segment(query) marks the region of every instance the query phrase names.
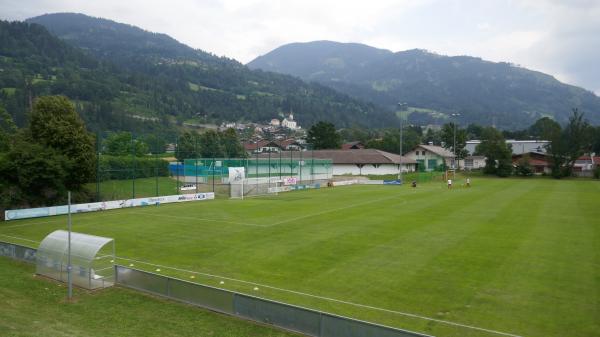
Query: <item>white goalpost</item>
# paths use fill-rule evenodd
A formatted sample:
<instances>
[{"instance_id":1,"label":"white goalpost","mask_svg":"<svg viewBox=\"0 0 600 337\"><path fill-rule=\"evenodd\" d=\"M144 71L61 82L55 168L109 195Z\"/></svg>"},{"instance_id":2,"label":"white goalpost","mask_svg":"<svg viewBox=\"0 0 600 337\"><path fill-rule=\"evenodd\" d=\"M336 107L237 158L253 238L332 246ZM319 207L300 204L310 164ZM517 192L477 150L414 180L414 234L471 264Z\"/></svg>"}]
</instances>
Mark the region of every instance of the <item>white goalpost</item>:
<instances>
[{"instance_id":1,"label":"white goalpost","mask_svg":"<svg viewBox=\"0 0 600 337\"><path fill-rule=\"evenodd\" d=\"M228 180L230 187L230 198L237 199L243 199L244 195L245 175L245 167L228 167L229 175L229 180Z\"/></svg>"}]
</instances>

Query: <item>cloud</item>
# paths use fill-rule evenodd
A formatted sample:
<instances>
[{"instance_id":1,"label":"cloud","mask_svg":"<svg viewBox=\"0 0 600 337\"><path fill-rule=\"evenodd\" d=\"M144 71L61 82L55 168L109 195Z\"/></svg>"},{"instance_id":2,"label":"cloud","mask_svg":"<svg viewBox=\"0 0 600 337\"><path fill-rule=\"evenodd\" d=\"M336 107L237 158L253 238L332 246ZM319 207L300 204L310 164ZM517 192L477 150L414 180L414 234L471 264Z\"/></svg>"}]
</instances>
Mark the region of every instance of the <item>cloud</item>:
<instances>
[{"instance_id":1,"label":"cloud","mask_svg":"<svg viewBox=\"0 0 600 337\"><path fill-rule=\"evenodd\" d=\"M414 48L421 48L449 55L472 55L495 61L506 61L550 73L562 80L600 92L600 68L595 65L600 53L600 2L592 0L495 0L491 1L425 0L420 1L400 0L357 1L327 0L283 1L255 0L176 0L167 2L162 0L107 0L101 1L67 0L2 0L0 4L0 17L13 20L21 20L41 14L55 12L78 12L131 24L152 31L165 33L192 47L235 58L244 63L285 43L328 39L345 42L358 42L396 51Z\"/></svg>"}]
</instances>

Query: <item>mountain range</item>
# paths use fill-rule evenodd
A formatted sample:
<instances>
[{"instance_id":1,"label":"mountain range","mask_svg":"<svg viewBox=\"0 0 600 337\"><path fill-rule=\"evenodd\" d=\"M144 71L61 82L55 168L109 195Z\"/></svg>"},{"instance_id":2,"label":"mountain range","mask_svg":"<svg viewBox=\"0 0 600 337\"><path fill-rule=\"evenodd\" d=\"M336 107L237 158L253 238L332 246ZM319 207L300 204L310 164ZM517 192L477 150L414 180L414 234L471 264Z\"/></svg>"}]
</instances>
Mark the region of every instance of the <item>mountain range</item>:
<instances>
[{"instance_id":1,"label":"mountain range","mask_svg":"<svg viewBox=\"0 0 600 337\"><path fill-rule=\"evenodd\" d=\"M404 110L411 124L444 123L456 117L461 124L476 123L510 129L522 129L543 116L550 116L564 124L574 107L580 109L592 123L600 124L600 98L586 90L561 83L551 76L506 63L495 63L468 56L448 57L420 50L411 50L397 53L360 44L320 41L285 45L245 65L235 60L190 47L164 34L149 32L134 26L75 13L58 13L39 16L20 22L0 21L0 102L20 125L24 125L35 97L48 94L63 94L71 99L91 130L98 132L116 130L175 135L186 125L238 121L265 122L292 112L300 124L307 127L320 120L330 121L339 128L355 126L370 127L398 126L398 110Z\"/></svg>"},{"instance_id":2,"label":"mountain range","mask_svg":"<svg viewBox=\"0 0 600 337\"><path fill-rule=\"evenodd\" d=\"M78 110L93 131L118 130L130 130L138 132L176 132L185 123L218 123L224 121L267 121L293 111L301 125L309 126L319 120L331 121L340 127L356 125L381 127L397 120L396 116L382 108L352 98L323 85L305 82L295 77L257 70L251 70L239 62L189 47L166 35L149 32L136 27L104 19L90 17L82 14L62 13L44 15L21 22L0 22L0 100L20 126L25 123L28 109L36 96L48 94L64 94L74 101Z\"/></svg>"},{"instance_id":3,"label":"mountain range","mask_svg":"<svg viewBox=\"0 0 600 337\"><path fill-rule=\"evenodd\" d=\"M326 41L315 41L304 43L293 43L282 46L248 63L247 67L297 76L306 81L317 82L359 99L370 102L391 110L398 109L397 104L402 103L401 108L409 113L409 121L420 124L442 122L448 120L452 114L459 114L457 118L462 123L492 124L502 128L514 129L523 128L541 117L549 116L562 123L566 122L573 108L580 109L592 123L600 124L600 98L590 91L560 82L552 76L504 62L496 63L469 56L444 56L418 49L396 52L376 48L361 44Z\"/></svg>"}]
</instances>

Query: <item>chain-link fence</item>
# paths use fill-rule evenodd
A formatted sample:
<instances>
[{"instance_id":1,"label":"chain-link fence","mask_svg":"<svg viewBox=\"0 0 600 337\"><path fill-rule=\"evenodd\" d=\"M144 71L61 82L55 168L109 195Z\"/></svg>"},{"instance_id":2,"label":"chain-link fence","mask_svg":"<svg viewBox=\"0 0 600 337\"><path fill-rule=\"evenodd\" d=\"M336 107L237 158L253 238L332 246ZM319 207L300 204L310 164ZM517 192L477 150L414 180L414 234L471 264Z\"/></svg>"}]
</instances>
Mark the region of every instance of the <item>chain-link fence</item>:
<instances>
[{"instance_id":1,"label":"chain-link fence","mask_svg":"<svg viewBox=\"0 0 600 337\"><path fill-rule=\"evenodd\" d=\"M170 169L180 183L182 180L185 187L195 191L214 191L218 195L236 197L282 192L293 188L284 188L283 186L292 185L296 188L309 188L319 186L326 183L332 176L332 162L328 159L317 159L311 156L311 151L289 151L262 155L251 158L202 158L186 159L181 163L171 164ZM229 171L231 167L244 168L245 174L245 179L237 184L230 184L229 177Z\"/></svg>"},{"instance_id":2,"label":"chain-link fence","mask_svg":"<svg viewBox=\"0 0 600 337\"><path fill-rule=\"evenodd\" d=\"M270 189L283 185L283 180L292 178L293 184L311 186L325 184L332 176L332 160L314 158L312 151L302 150L258 153L254 150L249 154L244 151L240 143L234 157L222 156L223 150L211 150L213 146L205 144L197 137L191 140L184 137L178 137L168 141L156 139L147 135L115 134L98 135L97 154L96 181L88 185L88 189L95 195L95 201L104 201L189 193L214 192L217 197L228 197L232 195L231 187L228 180L230 167L244 167L246 177L244 195L251 195L268 193ZM212 152L217 156L205 156ZM227 147L227 144L217 144L218 146Z\"/></svg>"}]
</instances>

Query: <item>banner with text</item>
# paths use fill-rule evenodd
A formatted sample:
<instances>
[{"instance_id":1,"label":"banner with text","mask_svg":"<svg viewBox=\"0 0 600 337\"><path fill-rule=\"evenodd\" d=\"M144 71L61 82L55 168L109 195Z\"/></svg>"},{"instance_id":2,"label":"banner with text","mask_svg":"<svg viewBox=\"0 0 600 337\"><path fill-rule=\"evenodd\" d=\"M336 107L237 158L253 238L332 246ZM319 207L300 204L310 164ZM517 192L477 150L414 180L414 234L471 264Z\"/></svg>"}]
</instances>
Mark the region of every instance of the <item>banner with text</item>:
<instances>
[{"instance_id":1,"label":"banner with text","mask_svg":"<svg viewBox=\"0 0 600 337\"><path fill-rule=\"evenodd\" d=\"M110 201L102 202L78 204L71 205L71 212L76 213L100 211L123 208L144 206L180 202L208 200L214 199L215 195L212 191L207 193L201 193L152 197ZM40 217L68 214L68 205L61 206L45 207L24 209L10 210L5 210L5 221L11 220Z\"/></svg>"}]
</instances>

